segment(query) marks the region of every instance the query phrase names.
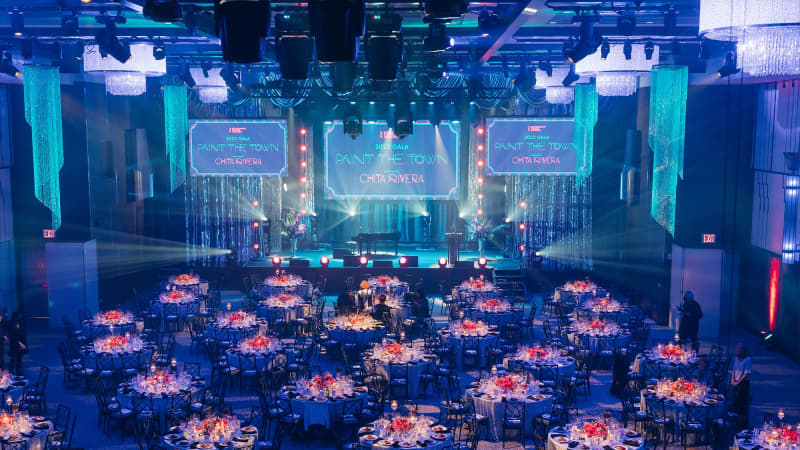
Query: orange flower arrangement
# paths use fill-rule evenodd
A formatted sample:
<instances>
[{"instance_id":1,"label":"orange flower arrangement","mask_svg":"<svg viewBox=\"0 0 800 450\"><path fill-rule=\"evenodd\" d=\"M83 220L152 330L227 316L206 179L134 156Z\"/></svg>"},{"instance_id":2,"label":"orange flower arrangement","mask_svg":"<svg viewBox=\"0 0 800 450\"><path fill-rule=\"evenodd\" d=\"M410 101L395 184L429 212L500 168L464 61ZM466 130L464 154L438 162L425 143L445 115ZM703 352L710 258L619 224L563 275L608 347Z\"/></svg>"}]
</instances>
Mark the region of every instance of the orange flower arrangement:
<instances>
[{"instance_id":1,"label":"orange flower arrangement","mask_svg":"<svg viewBox=\"0 0 800 450\"><path fill-rule=\"evenodd\" d=\"M103 319L107 321L113 321L120 320L123 316L121 312L117 311L109 311L105 313L104 312Z\"/></svg>"},{"instance_id":2,"label":"orange flower arrangement","mask_svg":"<svg viewBox=\"0 0 800 450\"><path fill-rule=\"evenodd\" d=\"M601 422L586 422L583 426L583 431L586 436L590 438L593 437L599 437L605 439L608 434L608 426Z\"/></svg>"},{"instance_id":3,"label":"orange flower arrangement","mask_svg":"<svg viewBox=\"0 0 800 450\"><path fill-rule=\"evenodd\" d=\"M177 281L184 282L188 282L192 280L192 276L188 274L181 274L176 277Z\"/></svg>"},{"instance_id":4,"label":"orange flower arrangement","mask_svg":"<svg viewBox=\"0 0 800 450\"><path fill-rule=\"evenodd\" d=\"M391 432L404 432L410 429L411 425L408 418L400 417L402 418L397 418L392 421L389 428Z\"/></svg>"},{"instance_id":5,"label":"orange flower arrangement","mask_svg":"<svg viewBox=\"0 0 800 450\"><path fill-rule=\"evenodd\" d=\"M270 339L264 336L257 336L252 338L249 343L251 346L262 350L272 345Z\"/></svg>"},{"instance_id":6,"label":"orange flower arrangement","mask_svg":"<svg viewBox=\"0 0 800 450\"><path fill-rule=\"evenodd\" d=\"M605 324L603 321L599 320L594 320L596 321L591 322L590 327L592 329L605 328Z\"/></svg>"},{"instance_id":7,"label":"orange flower arrangement","mask_svg":"<svg viewBox=\"0 0 800 450\"><path fill-rule=\"evenodd\" d=\"M689 394L694 391L694 384L688 381L681 378L679 378L671 384L670 387L671 390L676 393L682 393Z\"/></svg>"},{"instance_id":8,"label":"orange flower arrangement","mask_svg":"<svg viewBox=\"0 0 800 450\"><path fill-rule=\"evenodd\" d=\"M661 355L666 358L675 357L679 357L683 355L685 351L681 347L677 345L667 344L662 351Z\"/></svg>"},{"instance_id":9,"label":"orange flower arrangement","mask_svg":"<svg viewBox=\"0 0 800 450\"><path fill-rule=\"evenodd\" d=\"M543 358L547 356L547 352L543 348L537 347L533 347L528 349L527 353L530 358Z\"/></svg>"},{"instance_id":10,"label":"orange flower arrangement","mask_svg":"<svg viewBox=\"0 0 800 450\"><path fill-rule=\"evenodd\" d=\"M308 382L308 387L320 390L322 390L332 385L336 382L335 378L329 374L324 374L326 375L318 376L314 377L311 381Z\"/></svg>"},{"instance_id":11,"label":"orange flower arrangement","mask_svg":"<svg viewBox=\"0 0 800 450\"><path fill-rule=\"evenodd\" d=\"M516 387L516 383L511 376L500 376L495 381L495 385L502 390L511 391Z\"/></svg>"},{"instance_id":12,"label":"orange flower arrangement","mask_svg":"<svg viewBox=\"0 0 800 450\"><path fill-rule=\"evenodd\" d=\"M210 418L203 419L200 426L200 430L206 433L211 435L215 434L219 434L228 424L228 420L224 418L214 417L208 417Z\"/></svg>"},{"instance_id":13,"label":"orange flower arrangement","mask_svg":"<svg viewBox=\"0 0 800 450\"><path fill-rule=\"evenodd\" d=\"M402 345L397 343L394 343L387 345L384 350L385 353L393 355L397 355L401 353L403 349Z\"/></svg>"}]
</instances>

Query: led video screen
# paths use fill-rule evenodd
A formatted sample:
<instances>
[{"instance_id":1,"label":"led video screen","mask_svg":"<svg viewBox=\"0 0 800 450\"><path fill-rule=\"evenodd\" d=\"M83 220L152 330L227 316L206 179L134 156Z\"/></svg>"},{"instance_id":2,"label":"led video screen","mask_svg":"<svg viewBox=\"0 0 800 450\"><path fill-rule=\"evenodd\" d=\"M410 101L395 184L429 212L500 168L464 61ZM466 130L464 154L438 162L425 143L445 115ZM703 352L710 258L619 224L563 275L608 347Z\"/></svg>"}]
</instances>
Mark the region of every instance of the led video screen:
<instances>
[{"instance_id":1,"label":"led video screen","mask_svg":"<svg viewBox=\"0 0 800 450\"><path fill-rule=\"evenodd\" d=\"M191 174L195 176L287 176L287 128L285 120L199 120L190 122L189 145Z\"/></svg>"},{"instance_id":2,"label":"led video screen","mask_svg":"<svg viewBox=\"0 0 800 450\"><path fill-rule=\"evenodd\" d=\"M547 119L539 118L489 118L486 122L487 146L487 175L575 175L577 166L577 159L574 147L574 120L558 118Z\"/></svg>"},{"instance_id":3,"label":"led video screen","mask_svg":"<svg viewBox=\"0 0 800 450\"><path fill-rule=\"evenodd\" d=\"M459 188L458 180L460 133L458 122L443 121L436 127L428 121L414 121L413 134L402 139L395 135L385 121L364 121L362 133L355 139L345 134L342 121L324 122L325 196L329 199L422 199L445 200L458 198Z\"/></svg>"}]
</instances>

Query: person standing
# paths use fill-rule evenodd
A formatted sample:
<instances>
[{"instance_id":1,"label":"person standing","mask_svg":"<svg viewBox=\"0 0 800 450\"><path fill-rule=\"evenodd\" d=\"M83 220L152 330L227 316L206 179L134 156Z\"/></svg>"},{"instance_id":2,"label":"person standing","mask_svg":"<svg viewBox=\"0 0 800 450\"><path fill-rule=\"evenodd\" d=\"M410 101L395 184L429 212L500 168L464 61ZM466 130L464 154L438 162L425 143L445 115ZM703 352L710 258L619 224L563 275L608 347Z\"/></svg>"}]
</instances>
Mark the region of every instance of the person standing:
<instances>
[{"instance_id":1,"label":"person standing","mask_svg":"<svg viewBox=\"0 0 800 450\"><path fill-rule=\"evenodd\" d=\"M7 323L3 320L5 316L5 309L0 315L0 370L5 370L6 367L5 362L5 343L8 339L7 334Z\"/></svg>"},{"instance_id":2,"label":"person standing","mask_svg":"<svg viewBox=\"0 0 800 450\"><path fill-rule=\"evenodd\" d=\"M741 343L737 344L736 354L731 372L731 384L733 391L733 411L740 417L740 423L744 428L748 428L748 421L750 398L750 378L752 367L752 361L747 347Z\"/></svg>"},{"instance_id":3,"label":"person standing","mask_svg":"<svg viewBox=\"0 0 800 450\"><path fill-rule=\"evenodd\" d=\"M679 342L681 345L686 344L687 339L691 340L692 347L696 352L699 351L698 333L700 320L703 316L702 310L699 304L695 299L692 291L685 291L683 299L683 303L677 308L681 315L681 320L679 328Z\"/></svg>"},{"instance_id":4,"label":"person standing","mask_svg":"<svg viewBox=\"0 0 800 450\"><path fill-rule=\"evenodd\" d=\"M9 334L9 358L10 356L9 370L16 375L23 375L22 358L28 352L27 341L27 333L24 327L21 319L17 313L16 312Z\"/></svg>"},{"instance_id":5,"label":"person standing","mask_svg":"<svg viewBox=\"0 0 800 450\"><path fill-rule=\"evenodd\" d=\"M356 305L356 300L353 292L348 286L338 297L336 307L339 315L348 315L354 312Z\"/></svg>"}]
</instances>

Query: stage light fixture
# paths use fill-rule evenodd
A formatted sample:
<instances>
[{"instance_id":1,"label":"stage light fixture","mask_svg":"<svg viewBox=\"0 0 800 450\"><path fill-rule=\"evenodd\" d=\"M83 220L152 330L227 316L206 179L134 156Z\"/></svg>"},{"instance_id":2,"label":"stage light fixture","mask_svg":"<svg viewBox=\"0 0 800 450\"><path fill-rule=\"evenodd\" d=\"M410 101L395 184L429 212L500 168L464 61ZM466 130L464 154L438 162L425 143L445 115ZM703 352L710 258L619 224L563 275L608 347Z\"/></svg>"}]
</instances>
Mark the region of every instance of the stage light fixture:
<instances>
[{"instance_id":1,"label":"stage light fixture","mask_svg":"<svg viewBox=\"0 0 800 450\"><path fill-rule=\"evenodd\" d=\"M580 79L580 76L575 73L574 65L571 65L569 71L565 77L562 82L563 86L567 87L569 86Z\"/></svg>"},{"instance_id":2,"label":"stage light fixture","mask_svg":"<svg viewBox=\"0 0 800 450\"><path fill-rule=\"evenodd\" d=\"M330 262L329 258L327 256L324 256L320 257L320 263L321 267L325 268L328 267L328 266Z\"/></svg>"},{"instance_id":3,"label":"stage light fixture","mask_svg":"<svg viewBox=\"0 0 800 450\"><path fill-rule=\"evenodd\" d=\"M479 200L483 200L484 196L483 193L479 193L478 192L477 197Z\"/></svg>"},{"instance_id":4,"label":"stage light fixture","mask_svg":"<svg viewBox=\"0 0 800 450\"><path fill-rule=\"evenodd\" d=\"M24 34L24 15L22 11L15 7L9 12L10 19L11 31L13 36L20 37Z\"/></svg>"},{"instance_id":5,"label":"stage light fixture","mask_svg":"<svg viewBox=\"0 0 800 450\"><path fill-rule=\"evenodd\" d=\"M254 207L258 207L259 206L259 202L258 200L254 200L253 199L252 204Z\"/></svg>"},{"instance_id":6,"label":"stage light fixture","mask_svg":"<svg viewBox=\"0 0 800 450\"><path fill-rule=\"evenodd\" d=\"M311 0L308 4L308 14L311 33L315 38L317 59L322 62L352 62L356 60L359 52L359 38L364 35L366 20L364 12L365 8L363 0Z\"/></svg>"},{"instance_id":7,"label":"stage light fixture","mask_svg":"<svg viewBox=\"0 0 800 450\"><path fill-rule=\"evenodd\" d=\"M277 60L279 65L282 78L288 80L306 80L310 75L311 64L313 61L313 41L308 35L302 34L297 35L281 35L277 37L275 47Z\"/></svg>"},{"instance_id":8,"label":"stage light fixture","mask_svg":"<svg viewBox=\"0 0 800 450\"><path fill-rule=\"evenodd\" d=\"M365 256L361 256L359 259L359 263L362 268L366 268L368 264L369 261L367 257Z\"/></svg>"},{"instance_id":9,"label":"stage light fixture","mask_svg":"<svg viewBox=\"0 0 800 450\"><path fill-rule=\"evenodd\" d=\"M354 139L355 139L362 133L363 129L361 113L357 106L350 104L345 112L343 124L344 133Z\"/></svg>"},{"instance_id":10,"label":"stage light fixture","mask_svg":"<svg viewBox=\"0 0 800 450\"><path fill-rule=\"evenodd\" d=\"M271 9L269 0L219 0L214 2L214 18L216 35L220 38L224 60L233 63L252 63L261 61L262 57L261 50L262 39L268 35L270 25Z\"/></svg>"},{"instance_id":11,"label":"stage light fixture","mask_svg":"<svg viewBox=\"0 0 800 450\"><path fill-rule=\"evenodd\" d=\"M307 177L305 176L301 176L299 180L301 184L305 184L307 181Z\"/></svg>"},{"instance_id":12,"label":"stage light fixture","mask_svg":"<svg viewBox=\"0 0 800 450\"><path fill-rule=\"evenodd\" d=\"M425 20L430 21L430 20L451 21L459 18L467 12L469 3L468 0L429 0L425 2L425 9L426 15Z\"/></svg>"},{"instance_id":13,"label":"stage light fixture","mask_svg":"<svg viewBox=\"0 0 800 450\"><path fill-rule=\"evenodd\" d=\"M610 44L607 38L605 39L604 39L600 49L601 53L601 60L606 60L610 51Z\"/></svg>"},{"instance_id":14,"label":"stage light fixture","mask_svg":"<svg viewBox=\"0 0 800 450\"><path fill-rule=\"evenodd\" d=\"M716 72L717 77L722 78L739 73L740 69L736 68L736 63L735 56L733 52L728 52L725 57L725 62L723 66Z\"/></svg>"},{"instance_id":15,"label":"stage light fixture","mask_svg":"<svg viewBox=\"0 0 800 450\"><path fill-rule=\"evenodd\" d=\"M406 267L408 263L408 259L404 256L401 256L398 261L399 266L402 267Z\"/></svg>"},{"instance_id":16,"label":"stage light fixture","mask_svg":"<svg viewBox=\"0 0 800 450\"><path fill-rule=\"evenodd\" d=\"M259 221L255 221L252 223L252 227L255 228L259 228L260 224L260 222Z\"/></svg>"},{"instance_id":17,"label":"stage light fixture","mask_svg":"<svg viewBox=\"0 0 800 450\"><path fill-rule=\"evenodd\" d=\"M625 57L626 60L631 60L632 56L632 42L629 40L625 40L624 44L623 45L623 53Z\"/></svg>"},{"instance_id":18,"label":"stage light fixture","mask_svg":"<svg viewBox=\"0 0 800 450\"><path fill-rule=\"evenodd\" d=\"M579 37L576 43L572 46L566 45L564 49L564 55L573 64L581 60L587 56L595 52L602 43L602 35L594 26L594 18L586 16L573 17L573 21L580 21Z\"/></svg>"},{"instance_id":19,"label":"stage light fixture","mask_svg":"<svg viewBox=\"0 0 800 450\"><path fill-rule=\"evenodd\" d=\"M187 64L182 64L178 76L179 79L190 88L194 88L196 86L196 82L192 76L189 68Z\"/></svg>"},{"instance_id":20,"label":"stage light fixture","mask_svg":"<svg viewBox=\"0 0 800 450\"><path fill-rule=\"evenodd\" d=\"M274 267L279 267L281 266L282 260L280 256L276 255L277 256L273 256L271 260Z\"/></svg>"},{"instance_id":21,"label":"stage light fixture","mask_svg":"<svg viewBox=\"0 0 800 450\"><path fill-rule=\"evenodd\" d=\"M307 145L305 144L301 144L300 148L298 149L302 152L308 151L307 150Z\"/></svg>"},{"instance_id":22,"label":"stage light fixture","mask_svg":"<svg viewBox=\"0 0 800 450\"><path fill-rule=\"evenodd\" d=\"M519 203L519 207L525 209L527 207L527 203L524 201L520 201Z\"/></svg>"},{"instance_id":23,"label":"stage light fixture","mask_svg":"<svg viewBox=\"0 0 800 450\"><path fill-rule=\"evenodd\" d=\"M646 60L652 60L652 57L654 53L654 44L652 40L647 40L645 43L644 48L644 52Z\"/></svg>"},{"instance_id":24,"label":"stage light fixture","mask_svg":"<svg viewBox=\"0 0 800 450\"><path fill-rule=\"evenodd\" d=\"M478 129L477 127L477 134L479 135L483 135L485 133L485 129L483 127L479 127Z\"/></svg>"},{"instance_id":25,"label":"stage light fixture","mask_svg":"<svg viewBox=\"0 0 800 450\"><path fill-rule=\"evenodd\" d=\"M106 21L105 27L95 35L101 55L104 59L108 55L110 55L122 63L126 63L131 57L131 50L129 44L121 42L117 36L115 21L119 19L114 18ZM124 23L124 17L123 19L121 23Z\"/></svg>"},{"instance_id":26,"label":"stage light fixture","mask_svg":"<svg viewBox=\"0 0 800 450\"><path fill-rule=\"evenodd\" d=\"M431 53L442 52L446 50L452 46L451 41L448 37L445 24L437 22L429 24L428 34L424 39L424 50Z\"/></svg>"},{"instance_id":27,"label":"stage light fixture","mask_svg":"<svg viewBox=\"0 0 800 450\"><path fill-rule=\"evenodd\" d=\"M355 210L351 210L347 212L350 217L354 217L356 215L356 211Z\"/></svg>"},{"instance_id":28,"label":"stage light fixture","mask_svg":"<svg viewBox=\"0 0 800 450\"><path fill-rule=\"evenodd\" d=\"M526 228L526 224L524 222L520 222L518 225L518 229L521 231L524 231Z\"/></svg>"},{"instance_id":29,"label":"stage light fixture","mask_svg":"<svg viewBox=\"0 0 800 450\"><path fill-rule=\"evenodd\" d=\"M20 70L13 64L13 60L10 52L4 51L2 54L2 60L0 60L0 73L8 75L12 77L19 77L21 74Z\"/></svg>"},{"instance_id":30,"label":"stage light fixture","mask_svg":"<svg viewBox=\"0 0 800 450\"><path fill-rule=\"evenodd\" d=\"M303 168L307 168L307 161L301 161L300 163L300 167Z\"/></svg>"},{"instance_id":31,"label":"stage light fixture","mask_svg":"<svg viewBox=\"0 0 800 450\"><path fill-rule=\"evenodd\" d=\"M402 35L400 31L402 27L402 16L395 14L388 14L384 15L376 15L373 20L369 22L367 35L365 41L365 54L368 64L370 80L374 82L390 82L396 80L399 68L403 58L404 48Z\"/></svg>"},{"instance_id":32,"label":"stage light fixture","mask_svg":"<svg viewBox=\"0 0 800 450\"><path fill-rule=\"evenodd\" d=\"M482 152L485 148L483 144L478 144L477 146L477 150L480 152Z\"/></svg>"},{"instance_id":33,"label":"stage light fixture","mask_svg":"<svg viewBox=\"0 0 800 450\"><path fill-rule=\"evenodd\" d=\"M513 80L514 85L518 92L527 92L535 86L536 80L535 71L529 70L527 64L524 62L520 62L520 70L517 76Z\"/></svg>"},{"instance_id":34,"label":"stage light fixture","mask_svg":"<svg viewBox=\"0 0 800 450\"><path fill-rule=\"evenodd\" d=\"M440 268L446 268L447 264L447 258L445 257L440 257L438 260L438 264Z\"/></svg>"},{"instance_id":35,"label":"stage light fixture","mask_svg":"<svg viewBox=\"0 0 800 450\"><path fill-rule=\"evenodd\" d=\"M255 251L258 251L260 249L260 245L258 243L254 243L253 246L252 246Z\"/></svg>"},{"instance_id":36,"label":"stage light fixture","mask_svg":"<svg viewBox=\"0 0 800 450\"><path fill-rule=\"evenodd\" d=\"M482 177L478 177L477 179L477 183L479 184L483 184L484 182L484 178Z\"/></svg>"},{"instance_id":37,"label":"stage light fixture","mask_svg":"<svg viewBox=\"0 0 800 450\"><path fill-rule=\"evenodd\" d=\"M538 65L538 68L546 73L548 77L552 77L553 73L553 68L552 64L548 61L540 61Z\"/></svg>"},{"instance_id":38,"label":"stage light fixture","mask_svg":"<svg viewBox=\"0 0 800 450\"><path fill-rule=\"evenodd\" d=\"M477 159L476 165L477 163L477 167L482 168L484 165L484 161L480 159L478 161Z\"/></svg>"},{"instance_id":39,"label":"stage light fixture","mask_svg":"<svg viewBox=\"0 0 800 450\"><path fill-rule=\"evenodd\" d=\"M241 81L239 77L233 68L232 64L229 63L224 65L219 74L229 89L234 92L241 92Z\"/></svg>"},{"instance_id":40,"label":"stage light fixture","mask_svg":"<svg viewBox=\"0 0 800 450\"><path fill-rule=\"evenodd\" d=\"M524 252L525 250L525 245L521 244L520 243L519 247L518 247L520 252Z\"/></svg>"},{"instance_id":41,"label":"stage light fixture","mask_svg":"<svg viewBox=\"0 0 800 450\"><path fill-rule=\"evenodd\" d=\"M166 22L168 23L182 20L182 8L178 0L146 0L142 12L143 16L157 22Z\"/></svg>"},{"instance_id":42,"label":"stage light fixture","mask_svg":"<svg viewBox=\"0 0 800 450\"><path fill-rule=\"evenodd\" d=\"M305 128L301 128L299 131L299 132L301 136L305 136L307 133L307 129Z\"/></svg>"},{"instance_id":43,"label":"stage light fixture","mask_svg":"<svg viewBox=\"0 0 800 450\"><path fill-rule=\"evenodd\" d=\"M479 266L481 269L485 268L488 262L487 258L482 256L480 257L479 257L477 261Z\"/></svg>"}]
</instances>

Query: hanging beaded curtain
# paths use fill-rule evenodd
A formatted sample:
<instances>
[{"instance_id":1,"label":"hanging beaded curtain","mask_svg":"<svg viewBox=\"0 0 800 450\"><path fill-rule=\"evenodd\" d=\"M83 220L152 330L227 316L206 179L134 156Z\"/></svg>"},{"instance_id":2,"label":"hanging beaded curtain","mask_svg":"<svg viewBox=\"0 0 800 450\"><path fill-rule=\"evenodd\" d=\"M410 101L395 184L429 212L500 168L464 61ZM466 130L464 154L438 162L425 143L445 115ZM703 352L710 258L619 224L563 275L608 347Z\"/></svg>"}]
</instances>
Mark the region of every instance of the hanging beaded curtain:
<instances>
[{"instance_id":1,"label":"hanging beaded curtain","mask_svg":"<svg viewBox=\"0 0 800 450\"><path fill-rule=\"evenodd\" d=\"M280 251L280 228L282 201L282 179L277 177L190 177L185 191L186 201L186 240L189 245L189 260L200 260L204 264L223 264L228 255L206 251L210 249L230 249L238 262L246 262L257 254L252 245L258 243L262 250L266 250L269 244L272 251ZM273 106L268 99L253 98L239 103L204 104L192 96L189 100L189 115L193 119L243 118L248 119L281 117L281 111ZM252 227L252 223L262 217L270 219L271 225L268 236L263 236L264 230Z\"/></svg>"},{"instance_id":2,"label":"hanging beaded curtain","mask_svg":"<svg viewBox=\"0 0 800 450\"><path fill-rule=\"evenodd\" d=\"M576 153L577 159L576 184L579 185L591 175L592 171L593 154L594 128L597 121L598 105L598 95L593 85L589 84L575 86L575 97L574 148Z\"/></svg>"},{"instance_id":3,"label":"hanging beaded curtain","mask_svg":"<svg viewBox=\"0 0 800 450\"><path fill-rule=\"evenodd\" d=\"M677 200L676 196L678 177L683 178L684 146L687 90L688 86L688 66L657 66L652 70L651 83L648 142L653 152L653 170L651 212L652 218L674 236L675 209Z\"/></svg>"},{"instance_id":4,"label":"hanging beaded curtain","mask_svg":"<svg viewBox=\"0 0 800 450\"><path fill-rule=\"evenodd\" d=\"M57 67L27 65L23 66L24 88L25 118L31 127L34 174L35 197L51 211L53 229L57 230L61 224L60 187L59 172L63 165L63 145L60 85L60 74Z\"/></svg>"},{"instance_id":5,"label":"hanging beaded curtain","mask_svg":"<svg viewBox=\"0 0 800 450\"><path fill-rule=\"evenodd\" d=\"M506 184L505 206L507 216L517 222L524 221L527 225L525 230L514 229L512 233L513 238L510 249L515 258L519 258L523 265L529 264L531 257L539 250L545 257L543 266L550 270L565 270L569 269L588 270L592 268L592 215L592 183L590 174L578 185L573 178L568 176L549 177L545 176L505 176ZM546 117L567 117L573 115L573 106L569 104L548 104L539 96L530 94L521 98L507 114L511 116ZM521 202L525 202L525 208L520 207Z\"/></svg>"},{"instance_id":6,"label":"hanging beaded curtain","mask_svg":"<svg viewBox=\"0 0 800 450\"><path fill-rule=\"evenodd\" d=\"M457 205L455 201L366 201L358 203L360 208L352 218L344 208L329 207L322 210L320 223L331 225L324 226L320 233L320 240L342 243L349 240L358 233L377 232L400 232L400 240L406 242L442 242L448 229L448 224L457 214ZM430 236L426 236L425 225L422 213L426 209L431 219L430 228Z\"/></svg>"},{"instance_id":7,"label":"hanging beaded curtain","mask_svg":"<svg viewBox=\"0 0 800 450\"><path fill-rule=\"evenodd\" d=\"M186 139L188 131L188 111L187 88L182 82L180 85L172 84L165 84L164 87L165 140L170 169L170 188L173 193L186 180Z\"/></svg>"}]
</instances>

